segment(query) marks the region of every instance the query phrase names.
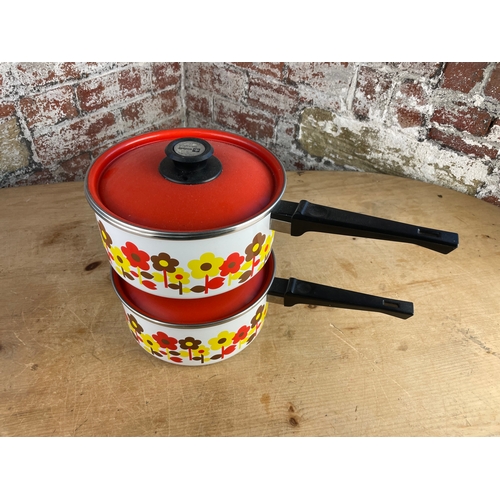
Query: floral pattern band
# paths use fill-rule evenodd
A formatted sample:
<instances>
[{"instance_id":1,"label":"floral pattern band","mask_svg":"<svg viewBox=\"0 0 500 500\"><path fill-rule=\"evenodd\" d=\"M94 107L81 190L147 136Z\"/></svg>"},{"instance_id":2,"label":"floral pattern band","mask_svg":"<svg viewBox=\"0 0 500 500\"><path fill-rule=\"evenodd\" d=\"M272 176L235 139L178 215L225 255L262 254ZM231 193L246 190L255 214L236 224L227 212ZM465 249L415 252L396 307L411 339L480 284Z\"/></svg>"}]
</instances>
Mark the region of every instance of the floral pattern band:
<instances>
[{"instance_id":1,"label":"floral pattern band","mask_svg":"<svg viewBox=\"0 0 500 500\"><path fill-rule=\"evenodd\" d=\"M202 294L206 295L215 290L223 292L223 287L232 287L244 283L262 269L270 254L275 231L269 230L268 234L260 231L254 235L251 241L247 241L244 251L232 251L228 254L220 255L209 251L201 253L198 257L181 263L179 255L175 255L170 251L156 251L154 254L138 247L136 243L127 240L123 245L115 244L114 239L102 221L98 219L98 224L103 245L113 268L122 277L130 281L135 286L151 293L165 289L171 290L180 297L189 294Z\"/></svg>"},{"instance_id":2,"label":"floral pattern band","mask_svg":"<svg viewBox=\"0 0 500 500\"><path fill-rule=\"evenodd\" d=\"M265 301L257 307L248 323L241 324L236 328L232 328L234 321L229 321L222 325L221 329L210 334L202 333L196 335L197 329L189 330L180 329L154 332L149 330L154 324L148 322L148 326L137 319L133 312L125 308L127 323L138 344L149 353L158 358L176 364L198 366L223 360L236 354L253 342L261 329L268 310L268 305ZM190 332L186 335L174 332ZM227 329L222 329L225 325Z\"/></svg>"}]
</instances>

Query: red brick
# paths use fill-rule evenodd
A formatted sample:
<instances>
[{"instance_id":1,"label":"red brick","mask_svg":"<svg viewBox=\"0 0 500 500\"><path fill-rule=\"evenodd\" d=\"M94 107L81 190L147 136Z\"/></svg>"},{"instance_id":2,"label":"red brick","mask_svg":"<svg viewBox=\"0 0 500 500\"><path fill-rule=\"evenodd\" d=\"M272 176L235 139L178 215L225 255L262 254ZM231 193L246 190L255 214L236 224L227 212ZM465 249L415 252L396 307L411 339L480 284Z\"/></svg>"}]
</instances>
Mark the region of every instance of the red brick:
<instances>
[{"instance_id":1,"label":"red brick","mask_svg":"<svg viewBox=\"0 0 500 500\"><path fill-rule=\"evenodd\" d=\"M347 93L347 88L352 77L353 69L349 66L342 63L330 62L315 62L311 63L301 62L296 63L289 63L288 68L288 82L295 84L305 84L314 88L331 92L333 91L340 92L343 88Z\"/></svg>"},{"instance_id":2,"label":"red brick","mask_svg":"<svg viewBox=\"0 0 500 500\"><path fill-rule=\"evenodd\" d=\"M153 97L153 102L155 107L158 108L163 116L168 116L180 111L181 109L181 104L178 89L174 88L169 90L164 91L158 94Z\"/></svg>"},{"instance_id":3,"label":"red brick","mask_svg":"<svg viewBox=\"0 0 500 500\"><path fill-rule=\"evenodd\" d=\"M485 88L484 93L488 96L493 98L498 101L500 101L500 66L498 63L490 76Z\"/></svg>"},{"instance_id":4,"label":"red brick","mask_svg":"<svg viewBox=\"0 0 500 500\"><path fill-rule=\"evenodd\" d=\"M243 98L247 89L248 81L247 76L242 72L232 68L218 66L208 63L191 63L186 65L186 79L188 90L196 88L210 92L212 94L229 98L240 102Z\"/></svg>"},{"instance_id":5,"label":"red brick","mask_svg":"<svg viewBox=\"0 0 500 500\"><path fill-rule=\"evenodd\" d=\"M476 62L450 62L446 64L443 76L443 81L441 86L448 89L455 90L465 93L471 92L475 85L481 82L483 78L484 71L488 63Z\"/></svg>"},{"instance_id":6,"label":"red brick","mask_svg":"<svg viewBox=\"0 0 500 500\"><path fill-rule=\"evenodd\" d=\"M364 119L368 118L370 109L383 108L389 95L389 90L391 86L391 80L388 76L368 67L361 67L359 71L354 100L353 103L353 110L357 117Z\"/></svg>"},{"instance_id":7,"label":"red brick","mask_svg":"<svg viewBox=\"0 0 500 500\"><path fill-rule=\"evenodd\" d=\"M500 207L500 200L498 197L494 196L490 195L492 196L487 196L483 198L481 198L482 200L492 204Z\"/></svg>"},{"instance_id":8,"label":"red brick","mask_svg":"<svg viewBox=\"0 0 500 500\"><path fill-rule=\"evenodd\" d=\"M152 63L152 80L153 90L162 90L170 86L177 85L180 83L181 77L181 67L180 63Z\"/></svg>"},{"instance_id":9,"label":"red brick","mask_svg":"<svg viewBox=\"0 0 500 500\"><path fill-rule=\"evenodd\" d=\"M123 70L98 76L79 84L77 88L77 95L82 110L87 112L105 108L136 96L148 90L143 73L139 68L127 68Z\"/></svg>"},{"instance_id":10,"label":"red brick","mask_svg":"<svg viewBox=\"0 0 500 500\"><path fill-rule=\"evenodd\" d=\"M16 66L17 73L22 84L31 87L36 87L49 84L66 82L68 80L80 78L82 75L77 63L71 62L56 63L52 62L37 62L33 63L18 63Z\"/></svg>"},{"instance_id":11,"label":"red brick","mask_svg":"<svg viewBox=\"0 0 500 500\"><path fill-rule=\"evenodd\" d=\"M76 91L80 106L83 111L87 111L104 108L114 101L114 96L109 91L110 88L116 84L116 79L115 74L95 78L79 84Z\"/></svg>"},{"instance_id":12,"label":"red brick","mask_svg":"<svg viewBox=\"0 0 500 500\"><path fill-rule=\"evenodd\" d=\"M15 108L14 104L10 103L0 103L0 119L10 117L14 115L15 113Z\"/></svg>"},{"instance_id":13,"label":"red brick","mask_svg":"<svg viewBox=\"0 0 500 500\"><path fill-rule=\"evenodd\" d=\"M21 109L29 128L36 126L53 125L62 121L62 120L78 116L78 111L75 105L72 86L64 86L30 97L25 97L20 100Z\"/></svg>"},{"instance_id":14,"label":"red brick","mask_svg":"<svg viewBox=\"0 0 500 500\"><path fill-rule=\"evenodd\" d=\"M219 124L256 140L268 139L272 137L274 132L274 120L265 114L256 110L252 110L230 102L219 100L215 100L214 105L214 109L215 121Z\"/></svg>"},{"instance_id":15,"label":"red brick","mask_svg":"<svg viewBox=\"0 0 500 500\"><path fill-rule=\"evenodd\" d=\"M137 68L130 68L122 71L118 73L118 84L120 92L124 97L133 97L139 93L142 89L141 71Z\"/></svg>"},{"instance_id":16,"label":"red brick","mask_svg":"<svg viewBox=\"0 0 500 500\"><path fill-rule=\"evenodd\" d=\"M422 113L416 110L403 107L399 107L396 111L398 121L399 125L403 128L418 127L422 126L424 121L424 117Z\"/></svg>"},{"instance_id":17,"label":"red brick","mask_svg":"<svg viewBox=\"0 0 500 500\"><path fill-rule=\"evenodd\" d=\"M193 112L198 113L205 117L211 117L210 100L208 97L199 94L195 95L188 93L186 96L186 107L188 113Z\"/></svg>"},{"instance_id":18,"label":"red brick","mask_svg":"<svg viewBox=\"0 0 500 500\"><path fill-rule=\"evenodd\" d=\"M398 85L394 93L389 108L389 112L395 116L397 121L402 128L419 127L423 125L425 108L422 107L428 103L427 92L421 83L411 80L407 80Z\"/></svg>"},{"instance_id":19,"label":"red brick","mask_svg":"<svg viewBox=\"0 0 500 500\"><path fill-rule=\"evenodd\" d=\"M23 186L45 184L50 184L56 182L53 171L46 168L36 168L29 174L28 178L16 183L17 186Z\"/></svg>"},{"instance_id":20,"label":"red brick","mask_svg":"<svg viewBox=\"0 0 500 500\"><path fill-rule=\"evenodd\" d=\"M233 62L232 64L255 72L264 75L278 79L281 79L285 63L281 62Z\"/></svg>"},{"instance_id":21,"label":"red brick","mask_svg":"<svg viewBox=\"0 0 500 500\"><path fill-rule=\"evenodd\" d=\"M470 144L457 135L442 131L434 127L432 127L429 132L429 139L434 140L445 146L462 153L479 157L487 157L494 159L497 157L499 150L496 148L483 144L484 145L476 144Z\"/></svg>"},{"instance_id":22,"label":"red brick","mask_svg":"<svg viewBox=\"0 0 500 500\"><path fill-rule=\"evenodd\" d=\"M98 147L102 143L116 138L119 130L113 112L105 112L86 116L77 120L60 126L47 133L34 138L33 142L36 154L42 163L49 164L58 163Z\"/></svg>"},{"instance_id":23,"label":"red brick","mask_svg":"<svg viewBox=\"0 0 500 500\"><path fill-rule=\"evenodd\" d=\"M60 163L57 176L59 181L65 182L83 179L88 169L92 163L92 159L90 153L87 152Z\"/></svg>"},{"instance_id":24,"label":"red brick","mask_svg":"<svg viewBox=\"0 0 500 500\"><path fill-rule=\"evenodd\" d=\"M174 114L180 111L180 101L177 90L178 89L174 88L152 96L149 95L139 100L125 106L121 111L122 117L126 126L130 129L135 129L144 127L162 121L166 117Z\"/></svg>"},{"instance_id":25,"label":"red brick","mask_svg":"<svg viewBox=\"0 0 500 500\"><path fill-rule=\"evenodd\" d=\"M275 114L290 114L297 111L299 100L299 93L295 88L274 82L265 80L261 78L253 78L249 80L248 103L250 105L265 110Z\"/></svg>"},{"instance_id":26,"label":"red brick","mask_svg":"<svg viewBox=\"0 0 500 500\"><path fill-rule=\"evenodd\" d=\"M401 83L399 90L403 98L407 101L409 100L414 102L415 105L420 106L425 105L428 101L426 92L424 88L420 83L412 81L406 81Z\"/></svg>"},{"instance_id":27,"label":"red brick","mask_svg":"<svg viewBox=\"0 0 500 500\"><path fill-rule=\"evenodd\" d=\"M431 118L431 120L442 125L450 125L461 131L466 131L477 136L486 136L490 127L493 118L487 111L474 107L462 106L455 110L443 108L439 108L435 110Z\"/></svg>"}]
</instances>

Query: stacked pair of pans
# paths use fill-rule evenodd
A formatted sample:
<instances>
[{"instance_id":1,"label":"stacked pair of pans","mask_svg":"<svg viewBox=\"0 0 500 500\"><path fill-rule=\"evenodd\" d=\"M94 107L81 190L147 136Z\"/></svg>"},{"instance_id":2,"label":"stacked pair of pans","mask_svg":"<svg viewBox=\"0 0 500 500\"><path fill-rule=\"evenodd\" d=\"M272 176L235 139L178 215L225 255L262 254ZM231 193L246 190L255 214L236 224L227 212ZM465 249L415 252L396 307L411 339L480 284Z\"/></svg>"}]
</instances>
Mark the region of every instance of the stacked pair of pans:
<instances>
[{"instance_id":1,"label":"stacked pair of pans","mask_svg":"<svg viewBox=\"0 0 500 500\"><path fill-rule=\"evenodd\" d=\"M445 254L458 247L458 234L410 225L314 204L307 201L298 203L281 200L286 186L285 171L277 158L266 148L239 135L215 130L185 128L151 132L124 141L104 152L89 169L85 182L86 197L96 215L100 235L110 263L113 286L125 310L128 326L140 346L159 359L184 366L203 366L232 357L251 343L261 331L270 301L277 301L286 306L302 303L379 312L406 319L413 314L413 303L358 293L299 280L275 277L276 262L272 247L275 230L287 232L294 236L313 231L414 243Z\"/></svg>"}]
</instances>

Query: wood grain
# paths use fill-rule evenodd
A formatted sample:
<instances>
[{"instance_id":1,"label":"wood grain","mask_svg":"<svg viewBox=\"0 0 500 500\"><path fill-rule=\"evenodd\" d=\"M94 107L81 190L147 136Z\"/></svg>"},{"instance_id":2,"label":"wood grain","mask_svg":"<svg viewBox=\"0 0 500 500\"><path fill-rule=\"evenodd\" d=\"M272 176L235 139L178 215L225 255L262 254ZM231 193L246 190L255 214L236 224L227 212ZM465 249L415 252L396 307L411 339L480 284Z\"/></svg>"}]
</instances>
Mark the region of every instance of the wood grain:
<instances>
[{"instance_id":1,"label":"wood grain","mask_svg":"<svg viewBox=\"0 0 500 500\"><path fill-rule=\"evenodd\" d=\"M80 182L3 189L0 193L0 217L3 237L0 278L4 299L0 306L0 436L500 436L500 265L500 208L450 190L412 180L378 174L343 172L288 173L287 200L307 199L316 203L460 233L460 248L445 256L414 245L308 232L299 238L277 233L275 243L278 276L300 278L343 288L415 302L415 316L406 321L375 313L296 305L290 309L271 303L264 328L255 342L239 355L218 364L196 368L171 365L153 358L140 348L129 333L121 305L111 287L108 266L95 221Z\"/></svg>"}]
</instances>

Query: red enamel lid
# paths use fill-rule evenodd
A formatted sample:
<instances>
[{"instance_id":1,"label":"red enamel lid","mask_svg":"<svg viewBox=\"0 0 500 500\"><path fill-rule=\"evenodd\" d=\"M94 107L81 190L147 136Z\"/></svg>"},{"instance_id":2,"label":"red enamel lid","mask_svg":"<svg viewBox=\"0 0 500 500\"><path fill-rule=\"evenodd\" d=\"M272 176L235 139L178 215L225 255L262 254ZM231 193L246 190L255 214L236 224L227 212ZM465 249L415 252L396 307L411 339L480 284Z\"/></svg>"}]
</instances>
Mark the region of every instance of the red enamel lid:
<instances>
[{"instance_id":1,"label":"red enamel lid","mask_svg":"<svg viewBox=\"0 0 500 500\"><path fill-rule=\"evenodd\" d=\"M238 135L220 131L204 129L184 128L152 132L126 140L109 149L96 159L86 176L86 195L94 210L102 216L144 229L170 233L187 233L213 231L238 225L270 210L279 200L284 190L286 181L284 169L275 156L265 147Z\"/></svg>"},{"instance_id":2,"label":"red enamel lid","mask_svg":"<svg viewBox=\"0 0 500 500\"><path fill-rule=\"evenodd\" d=\"M238 287L219 295L195 299L174 299L157 296L145 292L134 287L112 270L112 282L115 290L121 300L133 310L146 318L173 325L191 325L204 326L211 323L227 320L241 313L251 306L266 294L273 280L275 267L274 254L271 253L264 267L254 277Z\"/></svg>"}]
</instances>

